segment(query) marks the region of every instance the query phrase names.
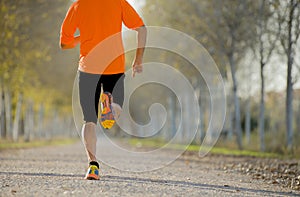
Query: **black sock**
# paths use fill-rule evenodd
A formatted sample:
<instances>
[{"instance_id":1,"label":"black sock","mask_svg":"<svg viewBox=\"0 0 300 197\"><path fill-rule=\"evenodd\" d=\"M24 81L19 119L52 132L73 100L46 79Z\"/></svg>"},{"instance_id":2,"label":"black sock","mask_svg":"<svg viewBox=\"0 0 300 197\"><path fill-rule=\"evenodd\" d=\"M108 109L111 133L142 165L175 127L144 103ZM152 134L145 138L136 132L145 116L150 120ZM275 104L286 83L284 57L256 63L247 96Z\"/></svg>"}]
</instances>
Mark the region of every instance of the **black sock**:
<instances>
[{"instance_id":1,"label":"black sock","mask_svg":"<svg viewBox=\"0 0 300 197\"><path fill-rule=\"evenodd\" d=\"M98 162L94 161L91 161L89 164L90 166L93 165L97 166L98 169L99 167L99 166Z\"/></svg>"}]
</instances>

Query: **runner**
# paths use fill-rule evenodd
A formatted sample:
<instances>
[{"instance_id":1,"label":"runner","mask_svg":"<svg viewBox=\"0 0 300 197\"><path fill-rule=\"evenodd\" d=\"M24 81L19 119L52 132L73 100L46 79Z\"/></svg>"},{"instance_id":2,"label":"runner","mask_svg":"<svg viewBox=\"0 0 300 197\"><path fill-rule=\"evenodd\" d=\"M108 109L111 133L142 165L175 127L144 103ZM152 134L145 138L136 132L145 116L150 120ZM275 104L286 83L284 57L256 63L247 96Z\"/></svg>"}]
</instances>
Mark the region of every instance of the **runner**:
<instances>
[{"instance_id":1,"label":"runner","mask_svg":"<svg viewBox=\"0 0 300 197\"><path fill-rule=\"evenodd\" d=\"M78 0L70 6L61 28L60 41L60 45L62 49L69 49L73 48L80 43L80 58L78 71L80 104L82 109L85 123L82 129L82 135L89 162L89 168L84 179L99 180L99 166L96 156L96 145L97 139L95 129L98 117L103 127L108 129L112 127L120 112L123 104L124 96L124 77L125 67L124 52L107 65L100 63L105 61L105 57L113 54L117 54L120 50L124 51L122 41L121 33L123 23L129 28L137 31L138 35L138 46L133 64L133 78L136 73L141 73L143 69L142 64L147 32L145 27L143 21L131 5L125 0ZM88 64L86 58L89 53L104 40L117 33L116 39L112 39L108 50L99 50L99 60L93 62L96 64ZM74 35L78 28L80 36ZM98 113L99 104L102 112Z\"/></svg>"}]
</instances>

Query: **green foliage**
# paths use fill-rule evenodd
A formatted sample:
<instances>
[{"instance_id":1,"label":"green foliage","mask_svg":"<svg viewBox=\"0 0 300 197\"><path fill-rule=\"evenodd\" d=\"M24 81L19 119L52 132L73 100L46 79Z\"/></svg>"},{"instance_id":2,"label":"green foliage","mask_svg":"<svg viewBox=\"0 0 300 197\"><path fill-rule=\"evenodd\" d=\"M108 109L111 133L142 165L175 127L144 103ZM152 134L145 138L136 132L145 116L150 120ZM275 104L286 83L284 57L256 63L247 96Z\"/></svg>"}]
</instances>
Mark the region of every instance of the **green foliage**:
<instances>
[{"instance_id":1,"label":"green foliage","mask_svg":"<svg viewBox=\"0 0 300 197\"><path fill-rule=\"evenodd\" d=\"M60 26L70 2L63 0L47 1L49 0L2 0L0 3L0 17L2 18L0 22L0 82L6 89L12 93L14 102L17 95L21 92L24 96L25 100L33 100L38 106L41 102L49 108L58 107L62 105L66 105L70 106L70 99L65 99L71 96L72 85L75 74L76 65L75 60L75 53L69 53L61 54L59 47L59 38ZM66 66L65 62L72 62L72 59L74 63L73 67Z\"/></svg>"},{"instance_id":2,"label":"green foliage","mask_svg":"<svg viewBox=\"0 0 300 197\"><path fill-rule=\"evenodd\" d=\"M214 146L210 151L210 153L215 154L227 155L244 156L260 157L265 158L280 158L284 157L284 155L275 153L273 152L265 152L263 153L258 151L250 150L239 150L235 147L226 148L221 146ZM165 142L158 139L150 139L152 140L147 139L143 139L131 138L128 143L135 146L139 147L158 148L162 147L167 144ZM195 144L189 145L187 148L185 145L177 144L173 144L168 146L169 148L177 150L181 150L194 151L199 151L200 147L199 145L193 145Z\"/></svg>"},{"instance_id":3,"label":"green foliage","mask_svg":"<svg viewBox=\"0 0 300 197\"><path fill-rule=\"evenodd\" d=\"M17 149L32 148L46 146L54 146L63 145L72 144L78 141L78 139L54 139L50 140L42 140L27 142L21 142L23 141L17 142L13 142L6 140L1 140L0 147L0 151L8 149Z\"/></svg>"}]
</instances>

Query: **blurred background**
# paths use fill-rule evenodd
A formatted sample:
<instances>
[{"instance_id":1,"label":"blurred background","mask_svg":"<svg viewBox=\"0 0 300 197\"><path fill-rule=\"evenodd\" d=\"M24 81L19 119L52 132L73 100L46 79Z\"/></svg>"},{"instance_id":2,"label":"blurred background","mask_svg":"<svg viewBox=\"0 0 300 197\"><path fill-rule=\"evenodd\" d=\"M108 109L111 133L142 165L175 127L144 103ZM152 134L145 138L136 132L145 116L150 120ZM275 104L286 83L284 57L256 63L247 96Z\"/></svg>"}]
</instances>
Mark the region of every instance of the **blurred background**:
<instances>
[{"instance_id":1,"label":"blurred background","mask_svg":"<svg viewBox=\"0 0 300 197\"><path fill-rule=\"evenodd\" d=\"M206 48L216 63L223 77L227 96L227 111L225 123L217 146L230 148L283 154L290 153L296 155L300 153L300 16L300 0L294 0L150 0L129 0L141 15L147 25L170 27L189 34ZM60 25L72 1L64 0L0 0L0 114L0 142L9 141L17 142L39 140L49 140L59 138L78 138L73 120L72 103L72 89L76 74L80 48L62 52L59 47ZM148 108L153 103L162 103L168 112L167 123L151 140L157 143L168 141L178 129L181 112L176 96L167 88L157 84L149 84L137 89L130 101L130 112L136 123L145 124L149 122ZM150 48L145 51L145 62L161 62L172 66L187 77L198 95L201 111L199 128L193 143L199 146L203 140L209 123L210 111L210 101L209 92L202 77L186 59L168 51ZM185 143L185 138L190 135L189 127L184 125L177 143ZM126 54L127 66L130 67L134 51ZM116 128L113 133L116 137L125 135Z\"/></svg>"}]
</instances>

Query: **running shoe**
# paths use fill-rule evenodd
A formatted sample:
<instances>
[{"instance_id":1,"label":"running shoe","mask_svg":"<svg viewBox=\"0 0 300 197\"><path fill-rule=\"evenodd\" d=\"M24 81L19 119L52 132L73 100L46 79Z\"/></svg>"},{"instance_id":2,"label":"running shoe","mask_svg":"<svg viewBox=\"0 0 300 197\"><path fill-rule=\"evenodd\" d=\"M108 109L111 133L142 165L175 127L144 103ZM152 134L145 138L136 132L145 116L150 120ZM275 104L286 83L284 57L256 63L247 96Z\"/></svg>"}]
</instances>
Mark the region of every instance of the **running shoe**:
<instances>
[{"instance_id":1,"label":"running shoe","mask_svg":"<svg viewBox=\"0 0 300 197\"><path fill-rule=\"evenodd\" d=\"M85 179L90 180L98 180L100 179L99 172L99 168L95 165L90 165L86 174Z\"/></svg>"},{"instance_id":2,"label":"running shoe","mask_svg":"<svg viewBox=\"0 0 300 197\"><path fill-rule=\"evenodd\" d=\"M111 129L113 126L115 122L114 115L113 116L112 99L112 95L108 92L103 92L105 93L101 93L100 98L100 108L99 112L102 113L97 116L100 117L99 121L103 128L107 129Z\"/></svg>"}]
</instances>

